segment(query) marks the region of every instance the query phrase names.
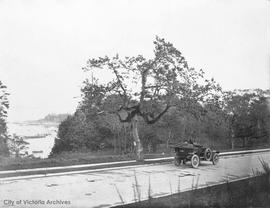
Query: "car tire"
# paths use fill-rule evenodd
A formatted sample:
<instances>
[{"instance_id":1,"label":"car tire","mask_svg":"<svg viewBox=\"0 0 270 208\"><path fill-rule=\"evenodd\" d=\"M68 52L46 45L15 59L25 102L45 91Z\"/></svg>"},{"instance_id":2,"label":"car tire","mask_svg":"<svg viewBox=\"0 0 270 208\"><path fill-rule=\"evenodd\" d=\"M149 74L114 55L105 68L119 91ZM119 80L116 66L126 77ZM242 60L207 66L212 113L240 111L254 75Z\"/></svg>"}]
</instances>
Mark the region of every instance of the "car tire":
<instances>
[{"instance_id":1,"label":"car tire","mask_svg":"<svg viewBox=\"0 0 270 208\"><path fill-rule=\"evenodd\" d=\"M219 159L219 155L216 153L214 153L212 161L213 165L216 165L218 163Z\"/></svg>"},{"instance_id":2,"label":"car tire","mask_svg":"<svg viewBox=\"0 0 270 208\"><path fill-rule=\"evenodd\" d=\"M198 167L200 163L200 159L198 155L194 154L191 159L191 164L193 168L197 168Z\"/></svg>"},{"instance_id":3,"label":"car tire","mask_svg":"<svg viewBox=\"0 0 270 208\"><path fill-rule=\"evenodd\" d=\"M204 158L206 161L210 161L212 158L212 154L213 154L211 149L210 148L206 148L204 152Z\"/></svg>"}]
</instances>

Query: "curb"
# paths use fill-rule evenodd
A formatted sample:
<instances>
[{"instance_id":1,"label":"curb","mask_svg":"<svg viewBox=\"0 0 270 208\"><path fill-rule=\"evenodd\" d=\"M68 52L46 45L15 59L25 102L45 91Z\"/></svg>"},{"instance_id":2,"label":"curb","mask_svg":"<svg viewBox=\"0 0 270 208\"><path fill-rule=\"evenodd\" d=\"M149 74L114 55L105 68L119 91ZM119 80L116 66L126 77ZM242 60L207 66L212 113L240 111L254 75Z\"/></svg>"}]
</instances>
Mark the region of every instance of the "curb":
<instances>
[{"instance_id":1,"label":"curb","mask_svg":"<svg viewBox=\"0 0 270 208\"><path fill-rule=\"evenodd\" d=\"M35 177L48 176L60 175L69 174L75 174L77 173L98 170L112 169L124 167L130 166L128 167L143 165L159 163L172 161L174 157L168 157L164 158L147 159L142 162L137 162L136 160L126 161L115 162L105 163L90 164L80 165L67 166L57 167L50 167L42 168L26 169L14 170L0 171L0 180L3 179L18 177L29 178L25 176L30 176Z\"/></svg>"},{"instance_id":2,"label":"curb","mask_svg":"<svg viewBox=\"0 0 270 208\"><path fill-rule=\"evenodd\" d=\"M171 162L175 157L166 157L164 158L146 159L142 162L138 162L135 160L126 161L112 162L92 164L78 165L67 166L55 167L48 167L42 168L26 169L14 170L0 171L0 179L9 180L20 179L40 177L49 176L61 175L74 174L86 172L97 171L107 170L124 167L141 166L149 164L162 163L167 162ZM270 147L266 149L250 150L237 151L231 152L223 152L218 155L223 156L230 156L239 155L239 156L247 154L267 152L270 151Z\"/></svg>"},{"instance_id":3,"label":"curb","mask_svg":"<svg viewBox=\"0 0 270 208\"><path fill-rule=\"evenodd\" d=\"M264 149L250 150L235 151L231 152L223 152L218 155L222 156L226 156L237 155L241 155L255 153L267 152L270 151L270 148L268 148Z\"/></svg>"}]
</instances>

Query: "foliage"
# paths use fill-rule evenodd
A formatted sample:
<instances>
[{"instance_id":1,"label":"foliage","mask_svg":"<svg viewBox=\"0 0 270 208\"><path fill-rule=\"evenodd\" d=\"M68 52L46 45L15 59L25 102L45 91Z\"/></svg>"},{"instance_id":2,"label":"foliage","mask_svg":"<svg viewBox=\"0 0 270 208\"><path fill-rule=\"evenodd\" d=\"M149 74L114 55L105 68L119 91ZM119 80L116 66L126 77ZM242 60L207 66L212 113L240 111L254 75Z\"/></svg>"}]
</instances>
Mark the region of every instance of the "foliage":
<instances>
[{"instance_id":1,"label":"foliage","mask_svg":"<svg viewBox=\"0 0 270 208\"><path fill-rule=\"evenodd\" d=\"M155 152L162 143L168 148L170 143L174 143L181 142L187 139L191 139L203 144L218 148L228 149L231 145L231 132L232 124L235 132L241 132L237 129L240 125L235 122L244 122L240 119L248 113L249 117L244 123L251 127L253 133L248 136L249 142L245 145L255 145L261 143L265 143L269 137L269 116L267 94L265 91L253 101L248 108L245 102L237 102L240 98L244 100L251 96L241 94L234 92L229 92L235 96L228 99L224 99L223 108L218 107L208 104L203 107L204 115L198 118L189 111L182 110L176 106L171 107L168 111L157 123L150 125L145 125L144 121L141 117L138 122L139 135L146 153L147 152ZM102 142L107 149L113 149L114 153L120 154L133 152L134 150L130 124L120 122L116 114L106 113L99 114L100 109L94 108L86 108L86 114L78 110L76 114L72 116L60 124L58 136L60 139L56 140L56 145L60 150L56 152L76 150L86 148L93 150L102 150ZM114 106L118 99L117 96L111 96L104 100L104 105L109 106ZM101 136L101 134L109 132L107 137ZM236 147L242 146L242 143L236 142ZM80 132L84 132L85 136L82 139ZM237 133L234 139L241 138ZM230 114L232 107L235 114ZM234 123L232 121L232 117L236 117ZM83 126L83 122L88 123L88 125ZM80 114L81 119L78 118ZM54 153L56 148L54 146Z\"/></svg>"},{"instance_id":2,"label":"foliage","mask_svg":"<svg viewBox=\"0 0 270 208\"><path fill-rule=\"evenodd\" d=\"M259 89L253 90L240 90L231 92L227 92L226 97L226 103L224 111L227 115L228 122L230 123L231 132L233 138L239 138L243 140L243 146L246 146L246 139L263 139L268 140L269 136L270 118L269 105L270 91L268 90L264 91Z\"/></svg>"},{"instance_id":3,"label":"foliage","mask_svg":"<svg viewBox=\"0 0 270 208\"><path fill-rule=\"evenodd\" d=\"M111 144L108 142L110 137L112 137L112 133L111 130L97 120L96 122L86 120L84 113L77 111L74 116L69 116L59 125L58 134L58 139L55 140L55 144L52 150L52 155L64 151L72 151L76 150L83 149L97 150L111 147Z\"/></svg>"},{"instance_id":4,"label":"foliage","mask_svg":"<svg viewBox=\"0 0 270 208\"><path fill-rule=\"evenodd\" d=\"M28 155L24 152L28 147L25 146L29 144L29 143L25 141L24 140L23 138L19 136L14 134L13 136L9 138L8 143L9 150L12 155L15 155L15 157L19 157L24 155Z\"/></svg>"},{"instance_id":5,"label":"foliage","mask_svg":"<svg viewBox=\"0 0 270 208\"><path fill-rule=\"evenodd\" d=\"M113 79L105 84L99 83L98 79L86 80L82 89L83 99L81 104L82 108L91 106L101 110L103 100L110 96L118 96L117 105L112 110L125 111L129 115L124 119L120 118L121 121L129 122L137 114L141 116L147 124L153 124L172 106L176 104L181 108L185 107L191 111L198 101L202 102L211 101L215 99L218 100L218 95L213 93L222 90L213 79L209 80L205 79L203 70L197 71L193 68L189 67L185 59L182 55L171 43L167 42L163 39L156 37L154 44L155 47L153 59L147 59L140 55L136 57L126 57L122 59L117 55L111 58L107 57L96 59L90 59L87 63L87 67L84 68L85 71L94 71L98 69L104 70L104 72L112 75ZM156 111L162 111L155 116Z\"/></svg>"},{"instance_id":6,"label":"foliage","mask_svg":"<svg viewBox=\"0 0 270 208\"><path fill-rule=\"evenodd\" d=\"M6 91L6 87L0 80L0 155L6 155L8 154L7 141L8 137L6 133L7 133L6 119L7 115L7 111L9 107L8 96L9 95Z\"/></svg>"}]
</instances>

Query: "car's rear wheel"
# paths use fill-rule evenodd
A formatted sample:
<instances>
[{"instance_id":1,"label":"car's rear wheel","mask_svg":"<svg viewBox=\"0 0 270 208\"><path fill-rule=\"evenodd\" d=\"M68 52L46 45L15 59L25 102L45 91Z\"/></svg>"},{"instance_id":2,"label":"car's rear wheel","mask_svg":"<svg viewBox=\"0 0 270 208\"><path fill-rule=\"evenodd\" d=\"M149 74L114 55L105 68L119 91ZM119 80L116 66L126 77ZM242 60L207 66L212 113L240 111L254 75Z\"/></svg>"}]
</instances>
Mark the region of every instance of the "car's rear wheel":
<instances>
[{"instance_id":1,"label":"car's rear wheel","mask_svg":"<svg viewBox=\"0 0 270 208\"><path fill-rule=\"evenodd\" d=\"M193 155L191 159L191 163L193 168L197 168L199 166L200 160L199 156L195 154L196 155Z\"/></svg>"},{"instance_id":2,"label":"car's rear wheel","mask_svg":"<svg viewBox=\"0 0 270 208\"><path fill-rule=\"evenodd\" d=\"M206 148L204 152L204 158L206 161L210 161L212 157L212 150L210 148Z\"/></svg>"},{"instance_id":3,"label":"car's rear wheel","mask_svg":"<svg viewBox=\"0 0 270 208\"><path fill-rule=\"evenodd\" d=\"M219 159L219 155L216 153L214 153L212 161L213 165L216 165L218 163Z\"/></svg>"}]
</instances>

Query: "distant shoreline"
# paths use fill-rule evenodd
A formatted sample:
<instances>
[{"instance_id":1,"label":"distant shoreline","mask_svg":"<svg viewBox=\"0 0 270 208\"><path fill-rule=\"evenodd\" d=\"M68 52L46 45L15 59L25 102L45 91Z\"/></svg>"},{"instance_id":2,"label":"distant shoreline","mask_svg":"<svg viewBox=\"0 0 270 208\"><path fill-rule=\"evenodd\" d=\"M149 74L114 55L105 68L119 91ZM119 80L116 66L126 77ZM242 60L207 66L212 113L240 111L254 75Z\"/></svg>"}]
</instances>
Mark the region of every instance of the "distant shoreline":
<instances>
[{"instance_id":1,"label":"distant shoreline","mask_svg":"<svg viewBox=\"0 0 270 208\"><path fill-rule=\"evenodd\" d=\"M10 122L8 122L12 124L23 125L37 125L54 126L59 126L60 123L67 118L70 114L49 114L42 119L34 120L16 121Z\"/></svg>"},{"instance_id":2,"label":"distant shoreline","mask_svg":"<svg viewBox=\"0 0 270 208\"><path fill-rule=\"evenodd\" d=\"M11 124L22 125L20 126L25 125L31 126L31 125L35 126L40 125L47 126L51 126L55 127L59 126L60 123L58 122L51 122L35 121L31 122L33 121L25 121L21 122L10 122Z\"/></svg>"},{"instance_id":3,"label":"distant shoreline","mask_svg":"<svg viewBox=\"0 0 270 208\"><path fill-rule=\"evenodd\" d=\"M45 138L51 134L45 134L43 135L39 135L27 136L23 136L23 139L27 139L25 140L30 139L36 139Z\"/></svg>"}]
</instances>

